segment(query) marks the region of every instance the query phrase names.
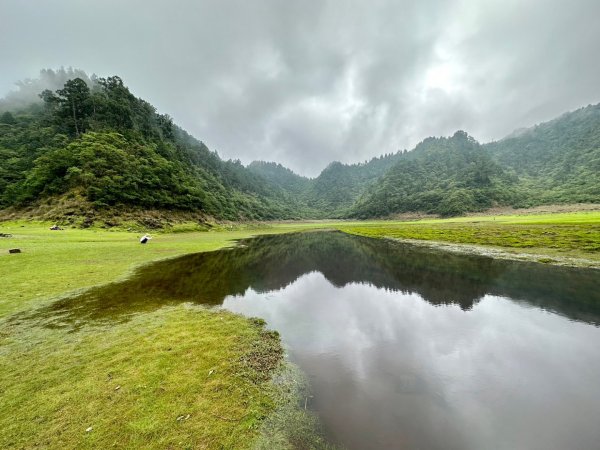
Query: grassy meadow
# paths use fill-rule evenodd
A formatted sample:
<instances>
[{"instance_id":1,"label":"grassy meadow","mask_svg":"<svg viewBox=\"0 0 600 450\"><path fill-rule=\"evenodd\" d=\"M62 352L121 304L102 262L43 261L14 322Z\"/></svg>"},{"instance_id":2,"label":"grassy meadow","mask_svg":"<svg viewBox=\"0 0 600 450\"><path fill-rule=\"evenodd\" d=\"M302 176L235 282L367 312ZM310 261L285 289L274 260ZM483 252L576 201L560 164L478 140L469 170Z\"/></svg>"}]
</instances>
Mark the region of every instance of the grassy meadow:
<instances>
[{"instance_id":1,"label":"grassy meadow","mask_svg":"<svg viewBox=\"0 0 600 450\"><path fill-rule=\"evenodd\" d=\"M600 212L434 219L409 222L395 221L278 223L218 227L210 231L194 231L192 226L154 234L151 242L143 247L137 242L141 233L97 228L50 231L48 222L0 222L0 232L13 237L0 237L0 404L0 448L215 448L251 448L261 442L261 449L276 441L281 448L289 448L289 440L264 438L262 425L289 399L271 378L279 372L282 352L278 336L266 330L260 321L246 319L228 312L187 305L174 306L136 315L128 321L111 325L91 325L74 332L66 328L49 328L40 323L23 318L23 314L70 293L127 277L135 267L156 260L235 245L235 240L266 233L278 233L327 228L377 238L390 238L480 245L553 257L582 258L600 267ZM21 254L8 254L8 248L21 248Z\"/></svg>"},{"instance_id":2,"label":"grassy meadow","mask_svg":"<svg viewBox=\"0 0 600 450\"><path fill-rule=\"evenodd\" d=\"M543 262L557 262L559 257L561 263L600 267L600 212L595 211L553 214L510 215L498 216L463 217L448 219L431 219L408 222L394 221L365 222L360 224L351 224L341 225L337 228L348 233L370 237L473 245L500 249L509 254L518 254L525 257L529 254L539 256Z\"/></svg>"}]
</instances>

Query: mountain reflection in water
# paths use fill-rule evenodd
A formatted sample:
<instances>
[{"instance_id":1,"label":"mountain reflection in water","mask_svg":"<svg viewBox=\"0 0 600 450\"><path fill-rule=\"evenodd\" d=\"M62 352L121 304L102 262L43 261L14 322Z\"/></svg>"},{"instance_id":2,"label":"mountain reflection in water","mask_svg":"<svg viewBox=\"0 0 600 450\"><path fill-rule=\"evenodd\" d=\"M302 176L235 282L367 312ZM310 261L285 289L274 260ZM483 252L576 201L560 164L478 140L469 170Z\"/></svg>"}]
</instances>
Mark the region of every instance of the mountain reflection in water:
<instances>
[{"instance_id":1,"label":"mountain reflection in water","mask_svg":"<svg viewBox=\"0 0 600 450\"><path fill-rule=\"evenodd\" d=\"M547 266L540 264L508 261L479 256L466 256L382 240L351 236L338 232L309 232L259 237L242 241L237 247L218 251L194 254L154 263L138 269L130 279L88 290L81 295L60 300L38 312L38 317L46 317L52 321L76 326L99 320L125 320L133 314L183 302L219 305L226 296L244 293L249 288L261 292L281 289L308 272L321 272L332 285L340 287L350 283L367 283L379 288L408 293L415 293L431 304L438 305L458 304L462 310L469 310L486 294L506 297L561 314L571 319L596 324L600 323L600 271Z\"/></svg>"},{"instance_id":2,"label":"mountain reflection in water","mask_svg":"<svg viewBox=\"0 0 600 450\"><path fill-rule=\"evenodd\" d=\"M271 327L279 331L291 357L308 376L314 397L306 403L318 413L330 441L352 449L595 449L600 441L600 303L600 272L593 270L580 270L446 253L387 241L350 236L336 232L315 232L261 237L245 241L235 248L158 262L139 269L131 279L87 291L79 296L63 299L33 314L46 325L65 327L75 332L81 327L127 321L132 315L183 302L216 305L250 316L262 316Z\"/></svg>"}]
</instances>

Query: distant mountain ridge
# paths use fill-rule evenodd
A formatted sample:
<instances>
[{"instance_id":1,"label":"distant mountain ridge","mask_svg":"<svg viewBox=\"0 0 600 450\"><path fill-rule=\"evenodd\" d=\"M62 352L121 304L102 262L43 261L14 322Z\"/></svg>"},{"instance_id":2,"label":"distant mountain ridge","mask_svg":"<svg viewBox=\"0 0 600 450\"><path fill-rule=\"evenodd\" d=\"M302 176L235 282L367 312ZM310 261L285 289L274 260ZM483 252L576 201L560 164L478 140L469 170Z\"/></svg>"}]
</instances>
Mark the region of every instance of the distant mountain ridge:
<instances>
[{"instance_id":1,"label":"distant mountain ridge","mask_svg":"<svg viewBox=\"0 0 600 450\"><path fill-rule=\"evenodd\" d=\"M422 142L412 151L402 155L401 159L388 170L377 182L367 189L351 210L350 215L362 218L384 216L391 213L421 211L447 216L461 214L469 211L482 210L498 204L509 204L515 196L514 187L515 180L494 160L486 149L463 131L459 131L449 138L428 138Z\"/></svg>"},{"instance_id":2,"label":"distant mountain ridge","mask_svg":"<svg viewBox=\"0 0 600 450\"><path fill-rule=\"evenodd\" d=\"M532 206L538 204L586 202L595 203L600 201L600 105L590 105L572 112L566 113L555 119L524 130L517 136L510 136L499 141L486 144L486 148L498 163L515 174L519 180L519 185L522 192L521 201L524 206Z\"/></svg>"},{"instance_id":3,"label":"distant mountain ridge","mask_svg":"<svg viewBox=\"0 0 600 450\"><path fill-rule=\"evenodd\" d=\"M461 130L448 138L426 138L412 150L374 159L366 164L347 165L332 162L316 179L306 181L306 191L316 207L328 211L330 216L363 218L380 217L406 212L424 212L448 216L483 210L495 206L527 207L556 203L600 203L600 104L584 107L533 127L520 129L499 141L480 144ZM352 182L354 176L361 181Z\"/></svg>"},{"instance_id":4,"label":"distant mountain ridge","mask_svg":"<svg viewBox=\"0 0 600 450\"><path fill-rule=\"evenodd\" d=\"M256 161L249 165L248 169L263 177L276 186L297 197L312 217L322 217L343 216L365 190L387 171L400 157L400 153L395 153L373 158L365 163L345 164L336 161L331 163L313 180L296 174L280 164Z\"/></svg>"},{"instance_id":5,"label":"distant mountain ridge","mask_svg":"<svg viewBox=\"0 0 600 450\"><path fill-rule=\"evenodd\" d=\"M77 77L64 81L61 89L43 91L38 101L31 101L31 90L41 86L35 80L24 84L24 96L12 94L0 104L0 187L0 207L16 211L66 199L86 207L75 210L56 209L58 215L94 214L109 210L116 214L124 208L187 211L221 220L257 220L323 218L359 218L382 217L404 212L426 212L446 216L481 210L498 205L522 207L553 203L600 202L600 105L590 105L533 127L516 131L500 141L480 144L462 130L449 137L425 139L412 150L387 154L359 164L330 163L315 179L304 177L277 163L256 161L246 167L236 160L224 161L201 142L174 124L168 116L159 114L152 105L132 95L119 77ZM79 71L44 75L54 83Z\"/></svg>"}]
</instances>

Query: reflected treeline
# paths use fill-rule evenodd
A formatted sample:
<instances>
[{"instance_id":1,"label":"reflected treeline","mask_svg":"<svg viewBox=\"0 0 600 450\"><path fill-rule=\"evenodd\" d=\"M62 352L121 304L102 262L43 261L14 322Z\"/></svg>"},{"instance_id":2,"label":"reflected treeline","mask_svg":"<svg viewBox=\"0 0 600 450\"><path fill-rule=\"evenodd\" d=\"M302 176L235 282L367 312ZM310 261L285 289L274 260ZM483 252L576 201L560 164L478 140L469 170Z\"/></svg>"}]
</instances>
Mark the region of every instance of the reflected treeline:
<instances>
[{"instance_id":1,"label":"reflected treeline","mask_svg":"<svg viewBox=\"0 0 600 450\"><path fill-rule=\"evenodd\" d=\"M466 256L382 240L351 236L338 232L309 232L303 233L260 237L243 241L235 248L212 252L195 254L151 264L140 269L128 280L92 289L78 296L63 299L35 312L32 317L47 319L52 326L78 326L90 321L109 320L125 320L133 314L183 302L219 305L227 295L242 294L250 287L259 292L281 289L306 273L318 271L337 287L353 282L365 282L380 288L416 293L432 304L457 304L464 309L469 309L486 294L504 296L565 315L570 318L596 324L600 323L600 271L545 266L540 264L504 261L480 256Z\"/></svg>"}]
</instances>

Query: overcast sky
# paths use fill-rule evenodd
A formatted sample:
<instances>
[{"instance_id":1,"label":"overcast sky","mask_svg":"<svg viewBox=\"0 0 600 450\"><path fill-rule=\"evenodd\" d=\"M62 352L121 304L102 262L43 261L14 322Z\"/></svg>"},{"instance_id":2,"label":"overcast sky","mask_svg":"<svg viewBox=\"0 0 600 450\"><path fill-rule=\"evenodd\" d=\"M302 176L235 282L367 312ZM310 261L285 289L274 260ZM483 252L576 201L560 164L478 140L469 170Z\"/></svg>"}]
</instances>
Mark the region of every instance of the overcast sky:
<instances>
[{"instance_id":1,"label":"overcast sky","mask_svg":"<svg viewBox=\"0 0 600 450\"><path fill-rule=\"evenodd\" d=\"M101 76L120 75L135 94L147 100L225 158L238 158L246 163L258 159L278 161L300 173L314 176L332 160L354 162L413 146L428 135L448 135L461 128L482 142L501 138L512 130L553 118L563 112L600 101L600 0L374 0L354 1L294 0L87 1L75 0L0 0L0 97L9 91L17 80L36 76L41 68L76 67Z\"/></svg>"}]
</instances>

